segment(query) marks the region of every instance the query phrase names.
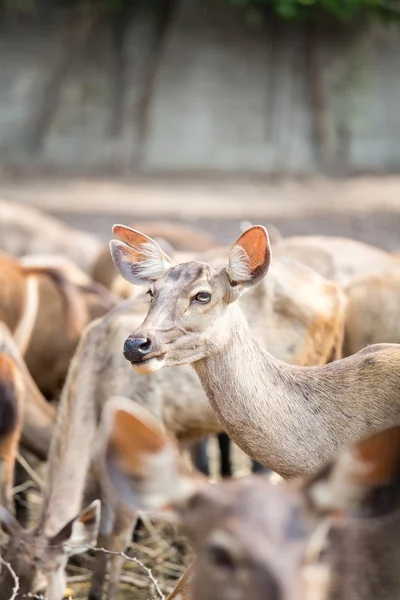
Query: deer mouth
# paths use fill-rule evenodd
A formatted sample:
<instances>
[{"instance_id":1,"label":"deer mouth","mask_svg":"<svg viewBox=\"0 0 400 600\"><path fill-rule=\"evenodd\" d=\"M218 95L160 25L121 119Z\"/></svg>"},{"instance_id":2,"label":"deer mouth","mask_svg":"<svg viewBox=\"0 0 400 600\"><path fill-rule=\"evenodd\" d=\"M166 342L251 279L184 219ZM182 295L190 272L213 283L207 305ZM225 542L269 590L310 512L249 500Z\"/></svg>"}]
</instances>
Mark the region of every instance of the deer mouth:
<instances>
[{"instance_id":1,"label":"deer mouth","mask_svg":"<svg viewBox=\"0 0 400 600\"><path fill-rule=\"evenodd\" d=\"M132 367L139 373L150 373L159 370L164 366L166 353L165 352L156 355L148 356L147 357L137 361L131 361Z\"/></svg>"}]
</instances>

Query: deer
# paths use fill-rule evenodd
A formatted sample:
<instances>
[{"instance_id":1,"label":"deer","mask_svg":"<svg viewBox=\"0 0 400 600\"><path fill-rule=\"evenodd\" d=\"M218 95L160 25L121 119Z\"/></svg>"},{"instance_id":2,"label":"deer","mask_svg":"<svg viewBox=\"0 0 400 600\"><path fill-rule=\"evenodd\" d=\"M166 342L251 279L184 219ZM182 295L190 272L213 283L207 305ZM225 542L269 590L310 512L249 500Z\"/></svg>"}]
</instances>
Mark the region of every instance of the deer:
<instances>
[{"instance_id":1,"label":"deer","mask_svg":"<svg viewBox=\"0 0 400 600\"><path fill-rule=\"evenodd\" d=\"M116 396L105 405L101 425L102 453L105 472L114 493L128 505L146 510L172 510L195 548L196 557L166 600L244 600L248 599L289 600L392 600L400 595L400 579L397 560L400 541L400 425L393 425L341 450L336 457L316 474L275 485L266 478L254 475L211 485L206 478L192 473L181 460L175 443L143 407Z\"/></svg>"},{"instance_id":2,"label":"deer","mask_svg":"<svg viewBox=\"0 0 400 600\"><path fill-rule=\"evenodd\" d=\"M398 310L398 301L400 290L400 264L395 264L351 279L344 288L347 299L346 310L346 322L343 351L345 356L352 354L369 344L384 342L400 343L400 316Z\"/></svg>"},{"instance_id":3,"label":"deer","mask_svg":"<svg viewBox=\"0 0 400 600\"><path fill-rule=\"evenodd\" d=\"M235 443L249 456L286 478L314 473L333 458L340 448L356 441L393 422L400 417L400 346L393 344L377 344L362 350L354 355L325 365L304 367L286 364L272 356L261 344L250 328L237 300L244 292L261 283L267 274L271 261L271 252L266 229L257 225L243 233L229 249L226 267L217 270L207 263L194 261L175 265L156 243L145 235L123 226L114 226L113 232L125 241L114 240L109 244L116 269L130 282L148 287L151 301L146 319L125 341L123 355L138 373L153 373L165 367L191 364L198 376L205 392L224 429Z\"/></svg>"},{"instance_id":4,"label":"deer","mask_svg":"<svg viewBox=\"0 0 400 600\"><path fill-rule=\"evenodd\" d=\"M65 379L68 365L84 328L89 321L106 313L116 302L117 298L109 290L94 282L68 259L62 256L36 255L26 256L18 260L0 251L0 281L1 285L0 300L0 319L9 326L32 374L42 392L50 399L56 397Z\"/></svg>"},{"instance_id":5,"label":"deer","mask_svg":"<svg viewBox=\"0 0 400 600\"><path fill-rule=\"evenodd\" d=\"M106 314L118 301L117 296L99 284L93 281L70 261L62 257L46 257L65 273L65 277L82 308L82 321L75 326L75 331L70 332L68 315L58 288L50 278L45 275L38 275L39 306L27 349L24 355L25 362L37 385L44 396L50 400L57 399L66 379L68 368L84 328L88 323ZM33 256L23 258L32 261ZM56 330L58 335L53 335Z\"/></svg>"},{"instance_id":6,"label":"deer","mask_svg":"<svg viewBox=\"0 0 400 600\"><path fill-rule=\"evenodd\" d=\"M9 201L3 198L0 201L0 246L2 250L16 257L34 254L53 253L66 256L81 268L85 273L89 275L104 245L100 238L92 234L68 226L58 219L30 205Z\"/></svg>"},{"instance_id":7,"label":"deer","mask_svg":"<svg viewBox=\"0 0 400 600\"><path fill-rule=\"evenodd\" d=\"M77 367L91 357L79 345L68 375L70 384L62 394L57 419L51 440L44 493L44 499L36 525L30 529L25 529L5 507L0 508L0 525L9 538L3 558L11 567L18 578L19 584L16 599L22 599L29 593L44 592L44 596L50 600L62 600L65 588L65 566L69 556L84 552L88 546L94 545L97 539L100 517L100 500L94 499L83 511L81 507L96 429L96 419L94 403L84 397L78 402L75 398L75 386L85 388L85 379L91 376L86 370L77 377ZM0 600L9 600L12 596L15 583L10 570L3 569L0 574Z\"/></svg>"},{"instance_id":8,"label":"deer","mask_svg":"<svg viewBox=\"0 0 400 600\"><path fill-rule=\"evenodd\" d=\"M33 458L42 462L47 460L56 417L55 407L45 399L38 388L27 367L16 343L9 329L4 323L0 322L0 346L2 355L13 364L13 372L15 372L19 382L18 388L19 392L19 410L18 415L22 423L18 421L19 425L14 437L9 439L17 446L19 441L20 452L24 458L29 454L29 459ZM21 491L14 496L16 516L21 525L28 526L28 514L25 491ZM10 463L10 471L19 484L25 483L26 477L25 468L13 459ZM10 505L6 503L5 506L10 509ZM13 446L9 447L14 451Z\"/></svg>"},{"instance_id":9,"label":"deer","mask_svg":"<svg viewBox=\"0 0 400 600\"><path fill-rule=\"evenodd\" d=\"M282 240L275 247L276 255L294 257L313 268L323 276L341 283L347 298L346 319L343 352L344 357L357 352L368 345L383 342L400 343L399 318L397 312L400 276L399 262L394 255L375 247L354 240L327 236L301 236Z\"/></svg>"},{"instance_id":10,"label":"deer","mask_svg":"<svg viewBox=\"0 0 400 600\"><path fill-rule=\"evenodd\" d=\"M38 459L42 461L47 460L56 417L56 413L54 408L43 396L34 381L25 363L17 345L9 329L4 323L0 322L0 347L2 354L10 359L19 373L18 379L22 382L20 385L23 389L22 416L22 428L20 442L22 448L32 454Z\"/></svg>"},{"instance_id":11,"label":"deer","mask_svg":"<svg viewBox=\"0 0 400 600\"><path fill-rule=\"evenodd\" d=\"M56 286L64 307L68 335L79 335L83 329L85 317L85 307L61 269L44 264L30 264L26 265L3 252L0 252L1 291L0 296L0 319L9 326L22 352L25 352L29 344L39 307L38 277L42 275L52 280Z\"/></svg>"},{"instance_id":12,"label":"deer","mask_svg":"<svg viewBox=\"0 0 400 600\"><path fill-rule=\"evenodd\" d=\"M222 427L216 413L212 410L193 370L188 366L176 371L166 370L144 379L132 370L121 352L125 338L143 319L147 310L146 295L118 304L101 318L88 325L83 334L67 378L61 397L60 412L67 397L71 405L82 404L88 412L86 417L94 420L85 423L85 433L79 443L90 444L92 427L95 432L95 439L101 438L97 428L105 405L112 396L123 395L142 404L179 444L184 444L203 435L221 431ZM243 299L255 330L281 356L290 362L326 361L338 343L344 312L343 296L338 286L324 280L307 268L292 261L276 261L268 283ZM118 552L123 551L129 541L136 518L136 513L110 498L101 469L92 455L89 471L80 480L84 506L99 498L103 507L99 529L99 546ZM90 594L91 599L101 598L108 555L97 553ZM115 555L110 558L111 565L107 593L109 600L117 597L122 556ZM35 545L43 542L40 536ZM75 481L74 494L79 485ZM20 545L17 552L24 552ZM65 457L70 463L74 459ZM287 277L286 285L282 282Z\"/></svg>"},{"instance_id":13,"label":"deer","mask_svg":"<svg viewBox=\"0 0 400 600\"><path fill-rule=\"evenodd\" d=\"M348 283L354 276L359 277L384 268L391 269L397 260L394 256L380 248L351 239L331 236L297 236L282 239L274 245L275 257L282 256L293 258L307 265L326 278L344 284Z\"/></svg>"}]
</instances>

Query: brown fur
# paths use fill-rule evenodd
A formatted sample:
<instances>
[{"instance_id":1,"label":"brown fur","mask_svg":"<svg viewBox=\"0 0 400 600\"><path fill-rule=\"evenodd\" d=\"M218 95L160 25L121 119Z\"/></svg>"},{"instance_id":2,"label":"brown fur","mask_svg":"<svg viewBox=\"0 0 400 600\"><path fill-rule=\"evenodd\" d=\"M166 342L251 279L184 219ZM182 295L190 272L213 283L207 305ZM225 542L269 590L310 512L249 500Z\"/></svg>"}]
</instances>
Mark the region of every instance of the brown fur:
<instances>
[{"instance_id":1,"label":"brown fur","mask_svg":"<svg viewBox=\"0 0 400 600\"><path fill-rule=\"evenodd\" d=\"M0 344L1 352L10 358L17 367L23 384L24 393L23 412L23 421L21 437L21 444L22 448L27 450L39 459L43 461L47 459L55 420L55 413L54 409L43 397L32 378L22 358L18 348L12 336L10 331L4 323L0 323Z\"/></svg>"},{"instance_id":2,"label":"brown fur","mask_svg":"<svg viewBox=\"0 0 400 600\"><path fill-rule=\"evenodd\" d=\"M6 323L12 332L14 332L23 315L25 307L26 295L26 279L22 268L17 260L3 252L0 252L0 320Z\"/></svg>"},{"instance_id":3,"label":"brown fur","mask_svg":"<svg viewBox=\"0 0 400 600\"><path fill-rule=\"evenodd\" d=\"M14 335L29 308L26 304L30 301L27 284L29 277L42 278L52 282L62 303L62 309L65 325L65 333L67 337L78 337L87 321L86 307L75 285L68 280L62 269L45 265L28 266L0 251L0 319L7 324ZM24 350L29 344L35 318L33 320L31 326L25 333L19 347ZM39 298L39 306L42 301L42 311L50 307ZM54 321L51 326L57 326ZM38 306L35 316L39 310Z\"/></svg>"},{"instance_id":4,"label":"brown fur","mask_svg":"<svg viewBox=\"0 0 400 600\"><path fill-rule=\"evenodd\" d=\"M49 399L57 397L64 384L70 362L78 344L82 329L81 325L72 332L68 329L68 317L65 311L63 299L59 292L57 284L43 274L38 278L39 288L39 305L38 312L28 348L25 357L26 363L34 379L42 393ZM114 301L110 293L99 286L99 290L90 288L90 286L75 286L74 294L78 295L78 301L83 309L84 326L90 321L104 315L113 305Z\"/></svg>"}]
</instances>

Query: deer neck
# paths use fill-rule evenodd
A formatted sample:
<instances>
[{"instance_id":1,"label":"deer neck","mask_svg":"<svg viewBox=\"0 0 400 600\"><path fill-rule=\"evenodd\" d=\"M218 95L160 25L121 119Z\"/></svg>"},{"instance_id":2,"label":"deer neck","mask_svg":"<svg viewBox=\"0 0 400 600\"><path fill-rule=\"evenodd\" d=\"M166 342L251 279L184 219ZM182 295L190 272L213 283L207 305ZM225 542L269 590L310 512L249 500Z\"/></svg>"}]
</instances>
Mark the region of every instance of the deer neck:
<instances>
[{"instance_id":1,"label":"deer neck","mask_svg":"<svg viewBox=\"0 0 400 600\"><path fill-rule=\"evenodd\" d=\"M229 315L229 322L224 325L225 340L213 354L193 363L204 389L226 432L248 455L285 477L289 477L311 472L318 468L321 460L321 427L329 428L329 413L320 414L320 401L302 387L300 370L304 372L305 367L294 367L278 360L263 349L250 329L244 315L238 306L232 305ZM310 454L314 449L313 445L314 439L319 453L315 460L319 462L314 465Z\"/></svg>"},{"instance_id":2,"label":"deer neck","mask_svg":"<svg viewBox=\"0 0 400 600\"><path fill-rule=\"evenodd\" d=\"M80 512L86 477L90 462L96 426L96 420L94 404L91 400L92 371L89 361L92 357L90 345L92 330L82 338L70 367L61 397L58 412L58 416L51 443L44 502L39 520L39 529L49 536L56 533Z\"/></svg>"}]
</instances>

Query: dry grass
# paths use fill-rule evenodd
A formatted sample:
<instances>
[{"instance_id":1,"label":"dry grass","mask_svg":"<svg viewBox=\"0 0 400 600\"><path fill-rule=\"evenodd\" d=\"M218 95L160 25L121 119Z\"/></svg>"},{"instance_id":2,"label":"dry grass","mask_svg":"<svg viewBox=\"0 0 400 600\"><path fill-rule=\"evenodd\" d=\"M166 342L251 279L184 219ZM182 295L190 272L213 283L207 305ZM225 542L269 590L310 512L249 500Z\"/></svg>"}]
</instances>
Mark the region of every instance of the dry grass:
<instances>
[{"instance_id":1,"label":"dry grass","mask_svg":"<svg viewBox=\"0 0 400 600\"><path fill-rule=\"evenodd\" d=\"M132 544L126 551L126 555L138 558L146 567L150 568L163 593L167 595L174 587L185 568L190 562L192 557L190 550L184 537L170 524L160 522L151 525L149 529L144 525L138 533L138 543ZM121 580L119 599L151 600L160 598L147 574L138 564L126 560ZM70 565L68 571L69 579L68 586L74 593L74 597L78 599L86 599L90 583L90 578L94 560L94 552L84 556L80 566ZM77 579L85 579L78 583Z\"/></svg>"}]
</instances>

